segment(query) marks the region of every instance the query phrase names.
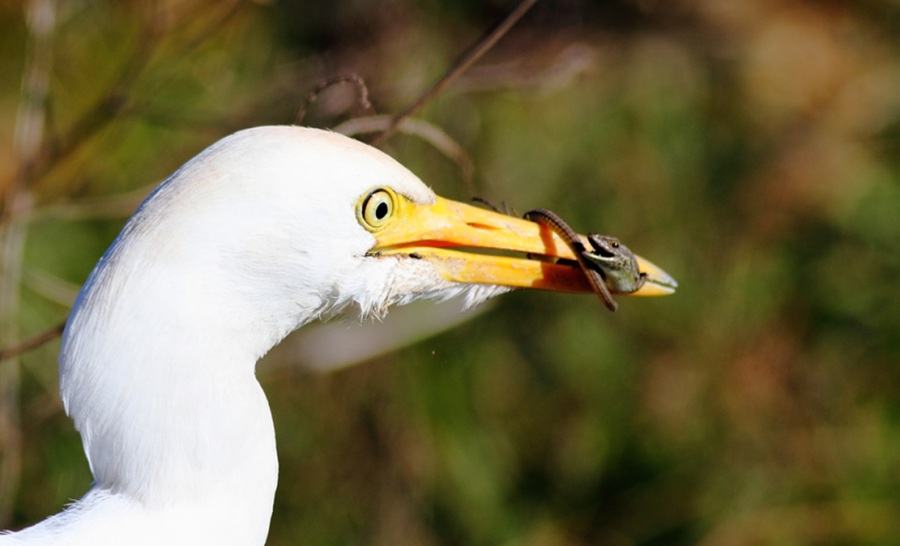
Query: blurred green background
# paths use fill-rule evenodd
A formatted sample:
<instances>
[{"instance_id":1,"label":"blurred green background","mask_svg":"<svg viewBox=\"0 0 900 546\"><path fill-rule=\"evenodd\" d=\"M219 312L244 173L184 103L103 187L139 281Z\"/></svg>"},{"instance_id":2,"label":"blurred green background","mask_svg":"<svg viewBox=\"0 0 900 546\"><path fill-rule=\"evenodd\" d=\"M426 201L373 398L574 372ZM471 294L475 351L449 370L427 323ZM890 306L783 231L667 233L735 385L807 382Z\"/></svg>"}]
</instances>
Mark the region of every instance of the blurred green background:
<instances>
[{"instance_id":1,"label":"blurred green background","mask_svg":"<svg viewBox=\"0 0 900 546\"><path fill-rule=\"evenodd\" d=\"M269 544L576 545L900 544L900 258L900 2L894 0L777 1L773 0L544 0L481 61L417 116L456 140L474 165L473 188L467 187L459 164L418 137L399 133L384 148L446 197L466 200L474 194L520 211L547 206L580 230L614 234L677 277L682 286L673 298L620 300L620 311L612 315L593 297L519 292L499 298L477 315L462 318L452 307L417 306L410 315L416 324L459 322L454 328L429 327L410 338L408 320L389 320L375 329L340 323L328 325L367 362L328 373L310 371L317 358L303 352L317 332L300 332L263 361L258 374L270 399L278 435L281 473ZM214 140L244 126L289 123L319 79L355 72L367 82L375 113L397 113L446 71L463 50L516 5L508 1L411 0L311 2L29 0L0 2L0 189L3 201L0 321L4 346L60 323L88 272L147 190ZM78 437L58 402L55 341L0 366L0 528L19 528L44 518L86 491L91 480ZM365 114L351 85L327 89L311 107L304 123L328 128Z\"/></svg>"}]
</instances>

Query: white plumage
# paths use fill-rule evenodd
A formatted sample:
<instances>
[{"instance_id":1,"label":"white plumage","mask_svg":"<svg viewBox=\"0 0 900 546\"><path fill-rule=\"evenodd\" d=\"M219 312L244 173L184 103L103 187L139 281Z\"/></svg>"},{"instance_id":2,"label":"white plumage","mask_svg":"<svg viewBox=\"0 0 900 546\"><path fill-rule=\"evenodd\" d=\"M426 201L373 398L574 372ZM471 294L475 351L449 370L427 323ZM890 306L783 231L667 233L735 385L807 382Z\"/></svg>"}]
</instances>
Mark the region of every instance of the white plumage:
<instances>
[{"instance_id":1,"label":"white plumage","mask_svg":"<svg viewBox=\"0 0 900 546\"><path fill-rule=\"evenodd\" d=\"M463 294L473 303L507 290L478 277L459 279L441 269L457 258L439 247L424 255L395 242L384 245L384 252L374 252L382 232L361 219L360 207L372 189L387 188L396 194L397 222L408 220L398 212L430 207L439 200L417 177L383 153L337 134L294 127L267 127L243 131L219 141L182 167L144 202L91 274L69 318L60 355L61 392L65 407L81 434L95 483L91 491L63 512L18 533L0 536L0 544L129 545L257 545L266 542L277 478L275 436L268 404L255 375L255 362L288 333L310 321L350 309L381 315L389 305L425 297L442 298ZM430 235L409 241L430 251Z\"/></svg>"}]
</instances>

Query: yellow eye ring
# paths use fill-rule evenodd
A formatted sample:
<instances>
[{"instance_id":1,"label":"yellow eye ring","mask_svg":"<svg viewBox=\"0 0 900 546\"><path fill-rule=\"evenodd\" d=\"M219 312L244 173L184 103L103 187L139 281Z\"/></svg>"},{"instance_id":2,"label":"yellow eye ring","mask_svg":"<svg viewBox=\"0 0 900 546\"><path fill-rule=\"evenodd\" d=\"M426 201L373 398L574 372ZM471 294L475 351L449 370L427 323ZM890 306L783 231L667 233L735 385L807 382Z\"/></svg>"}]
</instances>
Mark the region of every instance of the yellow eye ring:
<instances>
[{"instance_id":1,"label":"yellow eye ring","mask_svg":"<svg viewBox=\"0 0 900 546\"><path fill-rule=\"evenodd\" d=\"M384 226L393 216L395 208L395 198L393 193L385 189L376 189L369 193L362 202L359 213L359 217L367 228L372 229L377 229Z\"/></svg>"}]
</instances>

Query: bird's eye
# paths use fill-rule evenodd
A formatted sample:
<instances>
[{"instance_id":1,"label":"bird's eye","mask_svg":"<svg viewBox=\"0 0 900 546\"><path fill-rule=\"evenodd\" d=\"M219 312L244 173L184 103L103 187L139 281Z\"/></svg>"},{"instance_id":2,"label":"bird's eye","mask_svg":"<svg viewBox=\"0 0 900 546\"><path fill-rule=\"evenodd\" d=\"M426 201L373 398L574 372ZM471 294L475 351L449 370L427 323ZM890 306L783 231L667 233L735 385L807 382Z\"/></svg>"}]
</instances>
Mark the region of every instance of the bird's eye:
<instances>
[{"instance_id":1,"label":"bird's eye","mask_svg":"<svg viewBox=\"0 0 900 546\"><path fill-rule=\"evenodd\" d=\"M394 211L394 199L392 193L381 188L370 193L364 200L361 207L360 216L365 225L370 228L376 229L384 225L391 217Z\"/></svg>"}]
</instances>

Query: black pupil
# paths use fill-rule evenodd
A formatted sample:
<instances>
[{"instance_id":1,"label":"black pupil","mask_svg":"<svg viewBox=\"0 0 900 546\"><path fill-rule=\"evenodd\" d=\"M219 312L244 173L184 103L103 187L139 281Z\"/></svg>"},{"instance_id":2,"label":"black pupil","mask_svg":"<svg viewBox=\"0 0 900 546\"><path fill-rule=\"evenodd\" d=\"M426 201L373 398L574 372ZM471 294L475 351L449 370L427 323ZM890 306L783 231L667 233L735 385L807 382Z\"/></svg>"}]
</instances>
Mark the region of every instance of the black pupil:
<instances>
[{"instance_id":1,"label":"black pupil","mask_svg":"<svg viewBox=\"0 0 900 546\"><path fill-rule=\"evenodd\" d=\"M382 219L387 216L389 206L384 202L380 202L376 207L375 214L377 219Z\"/></svg>"}]
</instances>

